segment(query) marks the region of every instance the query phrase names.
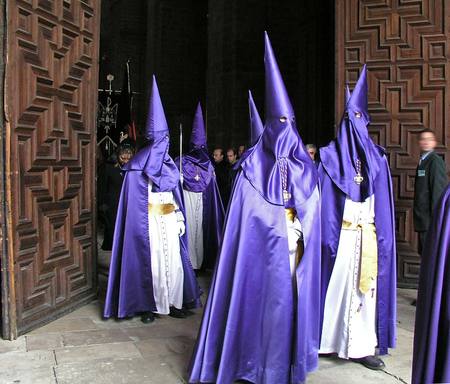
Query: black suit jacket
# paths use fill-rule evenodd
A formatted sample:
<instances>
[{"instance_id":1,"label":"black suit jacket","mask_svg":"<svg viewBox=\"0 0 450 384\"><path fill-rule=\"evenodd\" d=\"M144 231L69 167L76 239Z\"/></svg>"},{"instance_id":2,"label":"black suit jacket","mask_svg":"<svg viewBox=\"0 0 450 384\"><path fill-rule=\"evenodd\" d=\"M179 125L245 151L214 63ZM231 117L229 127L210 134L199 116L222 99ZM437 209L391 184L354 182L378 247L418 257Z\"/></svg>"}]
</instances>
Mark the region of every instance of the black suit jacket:
<instances>
[{"instance_id":1,"label":"black suit jacket","mask_svg":"<svg viewBox=\"0 0 450 384\"><path fill-rule=\"evenodd\" d=\"M448 179L445 164L441 157L434 152L430 152L427 156L418 166L416 170L415 180L414 203L414 223L415 231L420 232L427 231L429 226L432 213L435 206L448 183Z\"/></svg>"}]
</instances>

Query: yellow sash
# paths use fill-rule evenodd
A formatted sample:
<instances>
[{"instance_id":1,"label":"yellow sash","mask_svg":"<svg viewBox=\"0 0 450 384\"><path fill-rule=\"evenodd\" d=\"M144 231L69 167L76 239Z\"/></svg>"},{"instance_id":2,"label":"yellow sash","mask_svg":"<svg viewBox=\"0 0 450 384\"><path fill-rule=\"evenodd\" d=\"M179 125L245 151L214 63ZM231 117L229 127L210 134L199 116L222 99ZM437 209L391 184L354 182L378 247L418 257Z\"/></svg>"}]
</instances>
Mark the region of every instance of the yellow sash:
<instances>
[{"instance_id":1,"label":"yellow sash","mask_svg":"<svg viewBox=\"0 0 450 384\"><path fill-rule=\"evenodd\" d=\"M302 241L298 241L298 243L296 255L296 266L298 266L301 260L304 253L304 242ZM286 216L289 221L294 222L295 219L297 215L296 210L293 208L285 208L285 212Z\"/></svg>"},{"instance_id":2,"label":"yellow sash","mask_svg":"<svg viewBox=\"0 0 450 384\"><path fill-rule=\"evenodd\" d=\"M357 231L361 232L361 261L359 289L364 295L369 291L371 282L377 278L378 270L378 261L377 238L375 225L372 223L356 224L345 221L342 224L342 229Z\"/></svg>"},{"instance_id":3,"label":"yellow sash","mask_svg":"<svg viewBox=\"0 0 450 384\"><path fill-rule=\"evenodd\" d=\"M166 215L174 212L176 207L172 204L153 204L149 203L148 206L148 211L150 215Z\"/></svg>"}]
</instances>

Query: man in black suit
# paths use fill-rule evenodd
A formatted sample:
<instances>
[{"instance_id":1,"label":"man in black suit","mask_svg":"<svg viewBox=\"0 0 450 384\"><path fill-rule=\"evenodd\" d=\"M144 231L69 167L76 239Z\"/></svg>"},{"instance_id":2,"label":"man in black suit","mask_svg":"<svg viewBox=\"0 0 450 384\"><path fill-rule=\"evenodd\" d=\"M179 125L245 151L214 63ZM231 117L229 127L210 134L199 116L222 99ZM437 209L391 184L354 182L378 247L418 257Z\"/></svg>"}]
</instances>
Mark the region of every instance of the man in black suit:
<instances>
[{"instance_id":1,"label":"man in black suit","mask_svg":"<svg viewBox=\"0 0 450 384\"><path fill-rule=\"evenodd\" d=\"M422 249L429 226L433 210L440 197L448 183L445 163L441 157L433 151L437 144L435 135L433 131L429 129L424 129L419 136L419 144L421 152L420 158L415 177L414 206L414 227L419 236L419 253L422 254Z\"/></svg>"},{"instance_id":2,"label":"man in black suit","mask_svg":"<svg viewBox=\"0 0 450 384\"><path fill-rule=\"evenodd\" d=\"M228 166L224 159L224 151L221 147L216 147L213 152L213 157L216 179L221 197L224 208L226 209L229 197Z\"/></svg>"}]
</instances>

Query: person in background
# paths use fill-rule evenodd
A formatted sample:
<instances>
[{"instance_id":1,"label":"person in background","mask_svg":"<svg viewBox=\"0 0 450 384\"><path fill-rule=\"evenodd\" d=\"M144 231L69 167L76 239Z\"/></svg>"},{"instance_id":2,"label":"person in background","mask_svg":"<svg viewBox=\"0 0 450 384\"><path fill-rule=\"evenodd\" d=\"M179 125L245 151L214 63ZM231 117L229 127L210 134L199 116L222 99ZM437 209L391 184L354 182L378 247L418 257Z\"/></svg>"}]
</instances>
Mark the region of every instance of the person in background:
<instances>
[{"instance_id":1,"label":"person in background","mask_svg":"<svg viewBox=\"0 0 450 384\"><path fill-rule=\"evenodd\" d=\"M307 144L306 147L308 153L311 158L318 168L319 162L317 158L317 148L315 144Z\"/></svg>"},{"instance_id":2,"label":"person in background","mask_svg":"<svg viewBox=\"0 0 450 384\"><path fill-rule=\"evenodd\" d=\"M123 180L122 171L122 167L130 161L134 154L134 149L128 141L124 141L118 146L117 155L118 156L110 157L115 160L106 162L99 175L100 195L100 209L103 214L104 222L104 237L102 246L102 250L111 251L112 249L114 230L120 195Z\"/></svg>"},{"instance_id":3,"label":"person in background","mask_svg":"<svg viewBox=\"0 0 450 384\"><path fill-rule=\"evenodd\" d=\"M207 269L214 269L217 253L220 246L224 217L224 211L212 164L207 151L207 140L203 115L200 103L198 103L194 118L189 147L189 152L183 155L181 160L183 175L182 179L188 238L189 256L194 270ZM174 160L178 167L180 163L180 157Z\"/></svg>"},{"instance_id":4,"label":"person in background","mask_svg":"<svg viewBox=\"0 0 450 384\"><path fill-rule=\"evenodd\" d=\"M229 148L227 151L227 160L229 164L231 166L235 164L237 160L237 153L235 149L233 148Z\"/></svg>"},{"instance_id":5,"label":"person in background","mask_svg":"<svg viewBox=\"0 0 450 384\"><path fill-rule=\"evenodd\" d=\"M213 155L214 167L216 178L217 183L221 197L224 208L226 209L228 202L229 195L228 184L228 169L227 164L224 159L224 151L221 147L214 148Z\"/></svg>"},{"instance_id":6,"label":"person in background","mask_svg":"<svg viewBox=\"0 0 450 384\"><path fill-rule=\"evenodd\" d=\"M238 148L238 158L241 158L243 154L246 150L246 146L244 145L240 145Z\"/></svg>"},{"instance_id":7,"label":"person in background","mask_svg":"<svg viewBox=\"0 0 450 384\"><path fill-rule=\"evenodd\" d=\"M233 148L229 148L227 151L227 158L228 162L227 166L228 176L227 183L228 197L229 195L230 197L233 186L237 171L236 171L234 166L237 162L238 158L237 151Z\"/></svg>"},{"instance_id":8,"label":"person in background","mask_svg":"<svg viewBox=\"0 0 450 384\"><path fill-rule=\"evenodd\" d=\"M215 165L217 165L223 163L224 159L224 150L221 148L215 148L213 152L213 158Z\"/></svg>"},{"instance_id":9,"label":"person in background","mask_svg":"<svg viewBox=\"0 0 450 384\"><path fill-rule=\"evenodd\" d=\"M413 204L414 227L415 231L418 232L419 240L419 253L421 254L433 211L448 182L445 163L439 155L433 152L437 145L435 134L431 129L425 129L420 133L418 141L421 153L415 176L414 205Z\"/></svg>"}]
</instances>

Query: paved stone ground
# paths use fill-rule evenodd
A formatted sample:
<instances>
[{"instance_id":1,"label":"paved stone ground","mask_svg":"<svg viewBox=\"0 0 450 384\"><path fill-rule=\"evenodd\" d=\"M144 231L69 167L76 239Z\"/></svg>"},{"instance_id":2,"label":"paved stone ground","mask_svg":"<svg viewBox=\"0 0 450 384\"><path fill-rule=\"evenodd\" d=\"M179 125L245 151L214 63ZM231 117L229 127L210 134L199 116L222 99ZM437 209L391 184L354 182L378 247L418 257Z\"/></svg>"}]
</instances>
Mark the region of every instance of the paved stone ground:
<instances>
[{"instance_id":1,"label":"paved stone ground","mask_svg":"<svg viewBox=\"0 0 450 384\"><path fill-rule=\"evenodd\" d=\"M189 361L201 317L200 310L193 316L184 320L161 317L152 324L146 325L142 324L139 318L125 321L103 320L101 316L102 304L97 301L83 307L72 313L24 336L13 342L0 340L0 383L41 384L82 384L157 383L166 384L186 382L186 367ZM416 294L414 290L398 290L398 347L385 358L386 368L384 372L371 371L357 364L330 358L321 358L319 369L308 376L308 383L359 383L410 383L410 374L414 319L414 308L409 304Z\"/></svg>"}]
</instances>

